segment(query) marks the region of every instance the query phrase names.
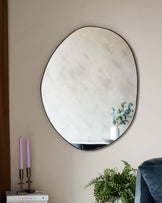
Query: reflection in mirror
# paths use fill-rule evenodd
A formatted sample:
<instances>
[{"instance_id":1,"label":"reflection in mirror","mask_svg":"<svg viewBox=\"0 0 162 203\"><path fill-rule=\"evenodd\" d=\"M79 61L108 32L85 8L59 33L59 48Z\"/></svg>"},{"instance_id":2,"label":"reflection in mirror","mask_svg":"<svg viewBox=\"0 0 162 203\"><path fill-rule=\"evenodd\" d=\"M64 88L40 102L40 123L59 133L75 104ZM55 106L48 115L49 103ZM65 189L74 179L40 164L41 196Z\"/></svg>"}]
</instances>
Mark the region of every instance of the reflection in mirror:
<instances>
[{"instance_id":1,"label":"reflection in mirror","mask_svg":"<svg viewBox=\"0 0 162 203\"><path fill-rule=\"evenodd\" d=\"M97 27L83 27L70 34L56 49L52 55L46 67L43 77L41 87L42 102L46 113L51 123L56 130L64 139L77 148L87 150L96 149L110 144L121 136L129 127L133 119L136 107L137 89L137 76L135 60L132 52L128 44L121 36L110 30Z\"/></svg>"}]
</instances>

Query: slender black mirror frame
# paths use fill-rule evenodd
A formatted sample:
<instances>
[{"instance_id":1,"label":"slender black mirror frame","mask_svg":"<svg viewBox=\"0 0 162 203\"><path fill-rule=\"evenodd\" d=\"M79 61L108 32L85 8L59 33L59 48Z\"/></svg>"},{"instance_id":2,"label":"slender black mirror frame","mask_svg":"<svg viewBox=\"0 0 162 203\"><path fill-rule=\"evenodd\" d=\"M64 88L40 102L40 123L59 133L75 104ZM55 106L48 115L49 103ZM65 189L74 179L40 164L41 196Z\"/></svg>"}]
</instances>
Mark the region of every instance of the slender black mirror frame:
<instances>
[{"instance_id":1,"label":"slender black mirror frame","mask_svg":"<svg viewBox=\"0 0 162 203\"><path fill-rule=\"evenodd\" d=\"M138 88L137 87L137 68L135 58L132 49L126 40L116 32L106 28L91 26L86 26L76 30L66 37L57 47L51 56L45 68L41 84L41 96L44 109L50 122L59 135L75 147L82 150L95 150L109 145L120 138L128 129L133 121L136 109Z\"/></svg>"}]
</instances>

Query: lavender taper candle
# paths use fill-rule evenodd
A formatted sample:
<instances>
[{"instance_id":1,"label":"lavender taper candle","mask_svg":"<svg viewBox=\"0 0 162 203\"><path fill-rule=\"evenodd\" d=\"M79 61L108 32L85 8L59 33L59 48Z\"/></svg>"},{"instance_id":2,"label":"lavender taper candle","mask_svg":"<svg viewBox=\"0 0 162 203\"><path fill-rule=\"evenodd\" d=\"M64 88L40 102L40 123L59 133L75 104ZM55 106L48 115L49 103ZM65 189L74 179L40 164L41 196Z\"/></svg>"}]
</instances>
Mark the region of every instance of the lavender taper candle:
<instances>
[{"instance_id":1,"label":"lavender taper candle","mask_svg":"<svg viewBox=\"0 0 162 203\"><path fill-rule=\"evenodd\" d=\"M30 165L30 148L29 139L26 139L26 158L27 164L27 168L28 168L32 167Z\"/></svg>"},{"instance_id":2,"label":"lavender taper candle","mask_svg":"<svg viewBox=\"0 0 162 203\"><path fill-rule=\"evenodd\" d=\"M19 168L20 170L23 169L23 142L22 137L19 137Z\"/></svg>"},{"instance_id":3,"label":"lavender taper candle","mask_svg":"<svg viewBox=\"0 0 162 203\"><path fill-rule=\"evenodd\" d=\"M33 193L36 191L32 189L31 190L31 185L32 181L30 180L31 176L31 172L30 157L30 145L28 137L26 140L26 154L27 168L27 179L26 183L28 183L28 187L25 191L29 193Z\"/></svg>"}]
</instances>

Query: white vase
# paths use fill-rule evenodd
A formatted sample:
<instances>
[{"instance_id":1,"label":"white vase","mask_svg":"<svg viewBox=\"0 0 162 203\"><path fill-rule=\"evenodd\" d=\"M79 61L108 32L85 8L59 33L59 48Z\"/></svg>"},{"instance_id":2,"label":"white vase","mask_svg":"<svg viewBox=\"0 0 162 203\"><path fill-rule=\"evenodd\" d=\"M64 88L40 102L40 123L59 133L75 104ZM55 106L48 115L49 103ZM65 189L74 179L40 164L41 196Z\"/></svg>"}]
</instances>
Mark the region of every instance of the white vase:
<instances>
[{"instance_id":1,"label":"white vase","mask_svg":"<svg viewBox=\"0 0 162 203\"><path fill-rule=\"evenodd\" d=\"M120 198L119 200L116 200L115 203L121 203L121 202Z\"/></svg>"},{"instance_id":2,"label":"white vase","mask_svg":"<svg viewBox=\"0 0 162 203\"><path fill-rule=\"evenodd\" d=\"M121 202L120 198L119 200L116 200L115 203L121 203ZM110 203L112 202L108 202L106 203Z\"/></svg>"},{"instance_id":3,"label":"white vase","mask_svg":"<svg viewBox=\"0 0 162 203\"><path fill-rule=\"evenodd\" d=\"M118 127L119 126L115 125L111 127L110 130L110 139L115 140L120 136L120 132Z\"/></svg>"},{"instance_id":4,"label":"white vase","mask_svg":"<svg viewBox=\"0 0 162 203\"><path fill-rule=\"evenodd\" d=\"M121 202L120 198L119 200L116 200L116 203L121 203Z\"/></svg>"}]
</instances>

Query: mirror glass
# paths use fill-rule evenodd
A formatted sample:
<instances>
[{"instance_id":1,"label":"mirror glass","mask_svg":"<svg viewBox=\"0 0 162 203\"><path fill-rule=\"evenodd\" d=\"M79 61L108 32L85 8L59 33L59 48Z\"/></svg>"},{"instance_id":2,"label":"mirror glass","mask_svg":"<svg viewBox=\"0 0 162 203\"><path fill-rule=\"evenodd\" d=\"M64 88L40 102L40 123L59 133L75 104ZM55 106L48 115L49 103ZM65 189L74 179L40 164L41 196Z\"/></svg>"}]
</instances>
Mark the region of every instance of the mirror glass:
<instances>
[{"instance_id":1,"label":"mirror glass","mask_svg":"<svg viewBox=\"0 0 162 203\"><path fill-rule=\"evenodd\" d=\"M119 138L129 127L134 117L136 107L137 91L137 73L135 60L131 49L125 39L115 32L108 29L97 27L84 27L75 31L66 38L60 44L55 50L48 62L43 75L41 86L41 93L43 105L46 113L52 125L55 129L64 139L75 147L84 150L88 150L97 149L109 145Z\"/></svg>"}]
</instances>

